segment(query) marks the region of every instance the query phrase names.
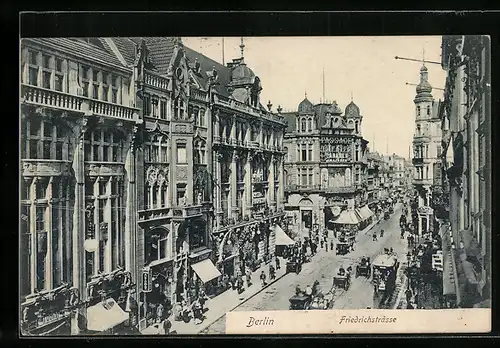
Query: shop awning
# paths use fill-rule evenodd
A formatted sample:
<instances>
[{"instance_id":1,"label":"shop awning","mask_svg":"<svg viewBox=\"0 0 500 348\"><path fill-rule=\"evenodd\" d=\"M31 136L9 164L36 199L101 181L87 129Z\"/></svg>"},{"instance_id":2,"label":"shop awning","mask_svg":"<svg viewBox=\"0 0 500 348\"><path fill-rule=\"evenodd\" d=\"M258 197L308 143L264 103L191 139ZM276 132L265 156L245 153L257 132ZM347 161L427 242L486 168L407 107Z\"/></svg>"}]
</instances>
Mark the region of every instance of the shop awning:
<instances>
[{"instance_id":1,"label":"shop awning","mask_svg":"<svg viewBox=\"0 0 500 348\"><path fill-rule=\"evenodd\" d=\"M221 274L220 272L215 266L210 259L207 259L202 261L195 264L191 265L191 267L202 281L206 283L222 275Z\"/></svg>"},{"instance_id":2,"label":"shop awning","mask_svg":"<svg viewBox=\"0 0 500 348\"><path fill-rule=\"evenodd\" d=\"M294 245L295 243L283 230L279 225L276 225L275 229L276 235L276 240L275 245L278 246Z\"/></svg>"},{"instance_id":3,"label":"shop awning","mask_svg":"<svg viewBox=\"0 0 500 348\"><path fill-rule=\"evenodd\" d=\"M355 225L359 223L359 221L357 217L356 218L356 213L352 210L345 210L340 213L339 217L335 220L329 220L333 223L338 224L342 224Z\"/></svg>"},{"instance_id":4,"label":"shop awning","mask_svg":"<svg viewBox=\"0 0 500 348\"><path fill-rule=\"evenodd\" d=\"M123 311L115 301L114 299L110 298L104 302L87 308L87 326L88 330L100 332L108 330L124 322L129 319L129 314Z\"/></svg>"},{"instance_id":5,"label":"shop awning","mask_svg":"<svg viewBox=\"0 0 500 348\"><path fill-rule=\"evenodd\" d=\"M372 210L366 205L360 209L360 210L365 218L367 219L373 216L374 214Z\"/></svg>"}]
</instances>

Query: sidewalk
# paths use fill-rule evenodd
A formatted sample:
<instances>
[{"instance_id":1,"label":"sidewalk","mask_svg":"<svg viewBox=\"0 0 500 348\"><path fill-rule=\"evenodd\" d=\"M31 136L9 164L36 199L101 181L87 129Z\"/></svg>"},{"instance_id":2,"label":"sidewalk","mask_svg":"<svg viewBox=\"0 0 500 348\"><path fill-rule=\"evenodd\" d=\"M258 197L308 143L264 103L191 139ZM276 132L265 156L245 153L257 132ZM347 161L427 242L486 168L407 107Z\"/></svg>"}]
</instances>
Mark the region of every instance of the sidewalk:
<instances>
[{"instance_id":1,"label":"sidewalk","mask_svg":"<svg viewBox=\"0 0 500 348\"><path fill-rule=\"evenodd\" d=\"M281 278L286 274L286 260L279 256L281 269L276 270L276 278L272 281L269 280L269 265L274 263L273 261L257 269L252 275L252 285L246 289L246 281L244 291L239 295L236 290L230 289L213 298L206 301L205 306L209 310L204 313L205 317L204 321L200 324L195 324L193 319L188 323L181 321L175 321L170 317L172 324L171 331L177 331L177 334L184 335L190 335L197 334L225 315L226 313L231 311ZM145 335L156 335L157 330L154 326L150 326L141 332ZM262 288L259 278L262 270L264 270L267 278L267 284Z\"/></svg>"}]
</instances>

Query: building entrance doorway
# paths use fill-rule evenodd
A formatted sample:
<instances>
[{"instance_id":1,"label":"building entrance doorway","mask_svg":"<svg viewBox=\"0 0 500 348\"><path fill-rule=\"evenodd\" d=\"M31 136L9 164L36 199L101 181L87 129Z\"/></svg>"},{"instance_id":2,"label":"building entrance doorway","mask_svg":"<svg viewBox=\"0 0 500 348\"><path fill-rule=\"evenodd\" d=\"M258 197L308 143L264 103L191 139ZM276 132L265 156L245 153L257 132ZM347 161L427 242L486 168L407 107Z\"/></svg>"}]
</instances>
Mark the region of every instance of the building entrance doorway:
<instances>
[{"instance_id":1,"label":"building entrance doorway","mask_svg":"<svg viewBox=\"0 0 500 348\"><path fill-rule=\"evenodd\" d=\"M303 210L301 213L301 219L303 228L311 229L312 227L312 210Z\"/></svg>"}]
</instances>

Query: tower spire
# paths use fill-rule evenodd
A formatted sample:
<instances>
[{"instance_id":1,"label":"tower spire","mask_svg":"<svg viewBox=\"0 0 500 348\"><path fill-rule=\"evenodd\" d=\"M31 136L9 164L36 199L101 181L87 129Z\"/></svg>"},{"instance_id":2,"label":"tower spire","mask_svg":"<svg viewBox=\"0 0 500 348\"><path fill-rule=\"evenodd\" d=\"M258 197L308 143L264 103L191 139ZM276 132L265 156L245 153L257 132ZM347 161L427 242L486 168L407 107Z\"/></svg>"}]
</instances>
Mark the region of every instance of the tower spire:
<instances>
[{"instance_id":1,"label":"tower spire","mask_svg":"<svg viewBox=\"0 0 500 348\"><path fill-rule=\"evenodd\" d=\"M222 37L222 65L225 65L225 57L224 53L225 49L224 37Z\"/></svg>"},{"instance_id":2,"label":"tower spire","mask_svg":"<svg viewBox=\"0 0 500 348\"><path fill-rule=\"evenodd\" d=\"M240 47L239 45L241 52L241 58L244 58L244 47L245 49L244 40L242 36L240 39Z\"/></svg>"},{"instance_id":3,"label":"tower spire","mask_svg":"<svg viewBox=\"0 0 500 348\"><path fill-rule=\"evenodd\" d=\"M353 93L351 90L351 102L353 102Z\"/></svg>"},{"instance_id":4,"label":"tower spire","mask_svg":"<svg viewBox=\"0 0 500 348\"><path fill-rule=\"evenodd\" d=\"M307 91L305 89L305 99L307 99Z\"/></svg>"}]
</instances>

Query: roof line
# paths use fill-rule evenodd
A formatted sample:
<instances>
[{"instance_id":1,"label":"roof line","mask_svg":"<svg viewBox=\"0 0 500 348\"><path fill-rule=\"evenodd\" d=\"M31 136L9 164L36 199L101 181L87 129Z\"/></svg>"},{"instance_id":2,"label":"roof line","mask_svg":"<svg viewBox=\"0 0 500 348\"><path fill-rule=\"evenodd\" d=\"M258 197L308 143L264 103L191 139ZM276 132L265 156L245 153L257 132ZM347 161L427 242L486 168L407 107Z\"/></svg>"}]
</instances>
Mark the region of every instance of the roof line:
<instances>
[{"instance_id":1,"label":"roof line","mask_svg":"<svg viewBox=\"0 0 500 348\"><path fill-rule=\"evenodd\" d=\"M127 62L126 61L121 53L117 47L114 42L111 38L104 38L104 40L112 50L114 54L115 54L117 58L124 66L128 66Z\"/></svg>"}]
</instances>

